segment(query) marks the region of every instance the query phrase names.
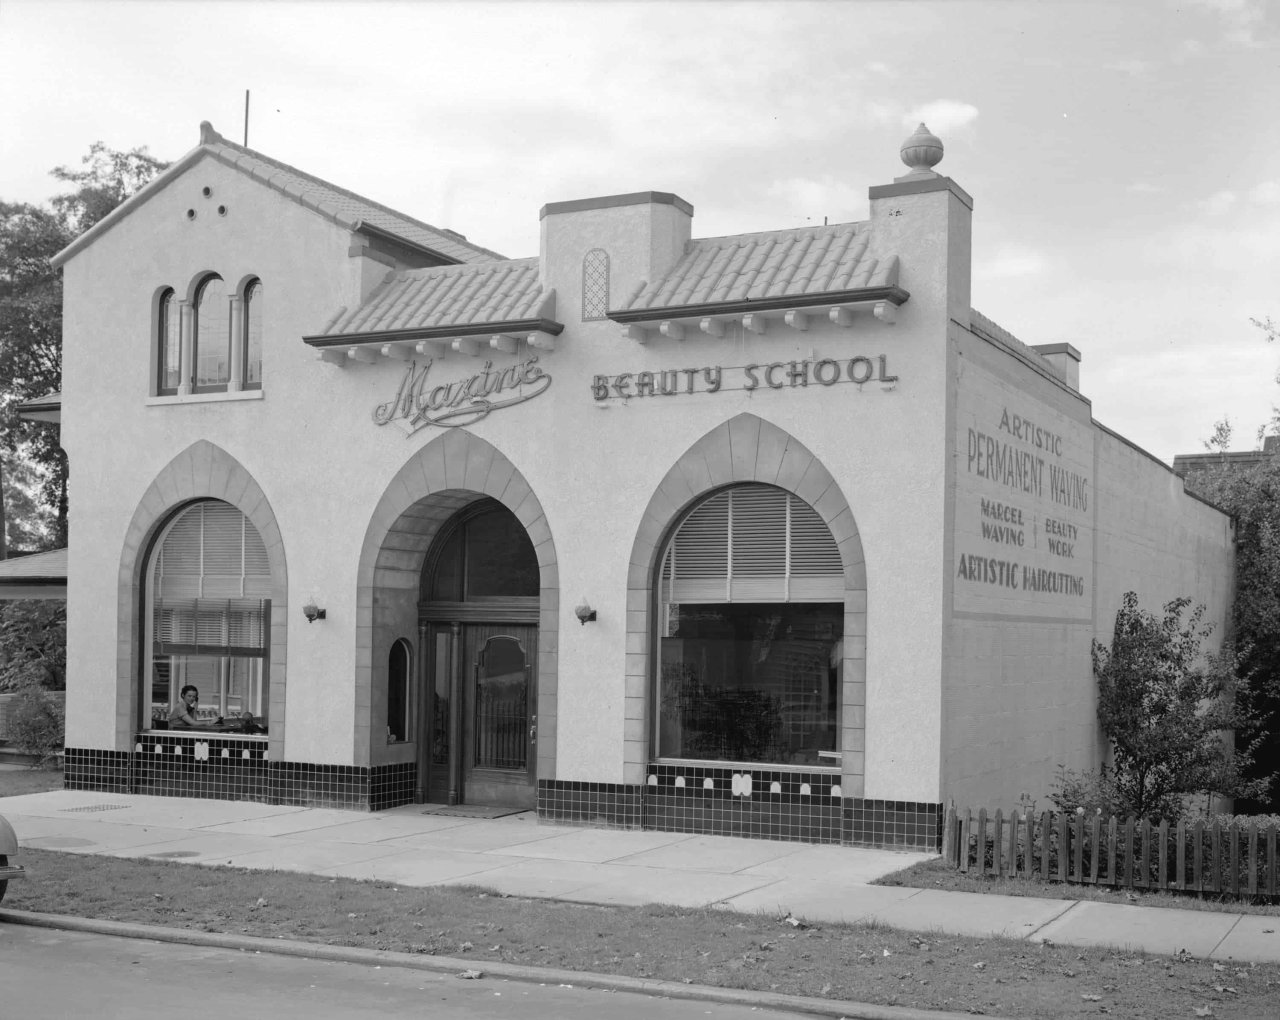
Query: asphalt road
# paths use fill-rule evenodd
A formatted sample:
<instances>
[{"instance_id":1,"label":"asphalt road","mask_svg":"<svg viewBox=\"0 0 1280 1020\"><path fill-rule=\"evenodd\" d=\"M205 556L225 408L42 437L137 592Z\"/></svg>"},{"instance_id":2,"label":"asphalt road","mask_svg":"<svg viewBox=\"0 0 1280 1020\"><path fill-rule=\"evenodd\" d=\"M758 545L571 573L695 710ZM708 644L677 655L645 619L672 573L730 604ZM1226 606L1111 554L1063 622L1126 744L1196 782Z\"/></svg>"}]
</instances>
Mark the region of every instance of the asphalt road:
<instances>
[{"instance_id":1,"label":"asphalt road","mask_svg":"<svg viewBox=\"0 0 1280 1020\"><path fill-rule=\"evenodd\" d=\"M611 1020L784 1020L795 1015L745 1007L483 978L475 980L395 967L377 967L9 925L0 926L0 1016L14 1020L86 1018L258 1020L322 1020L326 1018L429 1018L435 1020L590 1020L607 1017Z\"/></svg>"}]
</instances>

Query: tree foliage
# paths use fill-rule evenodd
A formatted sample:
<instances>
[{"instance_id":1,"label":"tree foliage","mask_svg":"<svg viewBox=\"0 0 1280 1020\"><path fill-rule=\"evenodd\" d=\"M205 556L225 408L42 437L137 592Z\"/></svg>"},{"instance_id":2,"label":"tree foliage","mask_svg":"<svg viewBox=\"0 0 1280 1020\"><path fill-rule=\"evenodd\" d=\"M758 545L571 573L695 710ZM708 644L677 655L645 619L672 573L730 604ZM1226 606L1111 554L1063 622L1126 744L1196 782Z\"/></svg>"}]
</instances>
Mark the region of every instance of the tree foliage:
<instances>
[{"instance_id":1,"label":"tree foliage","mask_svg":"<svg viewBox=\"0 0 1280 1020\"><path fill-rule=\"evenodd\" d=\"M1236 527L1236 569L1232 627L1234 637L1246 650L1243 666L1257 678L1264 708L1274 714L1280 706L1280 628L1280 457L1270 456L1249 465L1232 464L1226 461L1187 474L1186 487L1234 516ZM1280 733L1269 735L1256 759L1260 762L1280 762ZM1274 791L1272 799L1252 806L1265 810L1276 810Z\"/></svg>"},{"instance_id":2,"label":"tree foliage","mask_svg":"<svg viewBox=\"0 0 1280 1020\"><path fill-rule=\"evenodd\" d=\"M0 693L16 691L31 687L47 690L64 690L66 675L66 614L64 601L49 599L20 599L0 602Z\"/></svg>"},{"instance_id":3,"label":"tree foliage","mask_svg":"<svg viewBox=\"0 0 1280 1020\"><path fill-rule=\"evenodd\" d=\"M1093 642L1093 669L1099 685L1098 718L1112 749L1112 765L1100 776L1100 785L1121 811L1139 817L1177 819L1188 795L1210 793L1231 797L1259 797L1264 795L1272 777L1250 775L1261 744L1266 718L1243 655L1227 644L1220 652L1205 652L1203 645L1213 629L1203 624L1204 606L1197 606L1182 620L1191 600L1179 597L1164 606L1161 618L1139 608L1137 594L1128 592L1117 614L1111 646Z\"/></svg>"},{"instance_id":4,"label":"tree foliage","mask_svg":"<svg viewBox=\"0 0 1280 1020\"><path fill-rule=\"evenodd\" d=\"M57 167L52 176L74 186L72 190L53 199L48 207L0 201L0 455L6 475L18 462L27 461L41 477L38 489L42 512L50 518L50 527L28 527L19 534L50 534L49 545L67 544L66 462L55 427L19 418L16 406L61 388L62 280L50 259L82 232L90 228L169 165L147 154L145 147L119 153L96 141L78 169ZM5 548L17 537L6 527ZM10 495L8 484L0 492Z\"/></svg>"}]
</instances>

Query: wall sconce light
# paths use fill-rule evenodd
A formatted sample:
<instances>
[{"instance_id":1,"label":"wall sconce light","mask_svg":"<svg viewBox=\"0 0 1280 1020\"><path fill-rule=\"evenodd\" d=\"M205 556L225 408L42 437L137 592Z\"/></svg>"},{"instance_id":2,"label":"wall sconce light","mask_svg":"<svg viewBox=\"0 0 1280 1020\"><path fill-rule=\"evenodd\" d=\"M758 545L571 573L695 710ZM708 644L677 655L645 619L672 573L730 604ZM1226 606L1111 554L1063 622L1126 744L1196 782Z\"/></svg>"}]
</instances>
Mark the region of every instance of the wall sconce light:
<instances>
[{"instance_id":1,"label":"wall sconce light","mask_svg":"<svg viewBox=\"0 0 1280 1020\"><path fill-rule=\"evenodd\" d=\"M585 598L576 606L574 611L576 616L579 620L580 624L584 625L588 622L595 622L597 619L597 611L591 607Z\"/></svg>"},{"instance_id":2,"label":"wall sconce light","mask_svg":"<svg viewBox=\"0 0 1280 1020\"><path fill-rule=\"evenodd\" d=\"M311 623L318 619L322 620L326 618L326 610L317 606L314 600L309 600L303 607L303 613L308 622Z\"/></svg>"}]
</instances>

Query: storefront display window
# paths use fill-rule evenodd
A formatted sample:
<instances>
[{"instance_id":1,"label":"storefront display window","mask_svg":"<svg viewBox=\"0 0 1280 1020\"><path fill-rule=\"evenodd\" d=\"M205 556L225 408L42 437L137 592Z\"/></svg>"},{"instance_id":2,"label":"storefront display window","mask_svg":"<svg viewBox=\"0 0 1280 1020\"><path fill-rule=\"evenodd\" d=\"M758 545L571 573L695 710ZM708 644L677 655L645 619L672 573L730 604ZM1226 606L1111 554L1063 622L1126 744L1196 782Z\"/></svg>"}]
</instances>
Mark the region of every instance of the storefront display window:
<instances>
[{"instance_id":1,"label":"storefront display window","mask_svg":"<svg viewBox=\"0 0 1280 1020\"><path fill-rule=\"evenodd\" d=\"M162 532L147 573L147 639L151 651L146 668L150 710L143 726L153 729L202 728L224 733L266 734L268 726L268 652L271 614L271 577L262 538L244 515L229 504L211 500L194 503L178 513ZM194 686L199 696L185 713L183 693Z\"/></svg>"},{"instance_id":2,"label":"storefront display window","mask_svg":"<svg viewBox=\"0 0 1280 1020\"><path fill-rule=\"evenodd\" d=\"M824 522L809 505L782 490L766 485L746 485L718 492L689 514L670 539L662 561L656 749L659 758L820 767L840 765L837 741L843 653L843 576L837 548Z\"/></svg>"}]
</instances>

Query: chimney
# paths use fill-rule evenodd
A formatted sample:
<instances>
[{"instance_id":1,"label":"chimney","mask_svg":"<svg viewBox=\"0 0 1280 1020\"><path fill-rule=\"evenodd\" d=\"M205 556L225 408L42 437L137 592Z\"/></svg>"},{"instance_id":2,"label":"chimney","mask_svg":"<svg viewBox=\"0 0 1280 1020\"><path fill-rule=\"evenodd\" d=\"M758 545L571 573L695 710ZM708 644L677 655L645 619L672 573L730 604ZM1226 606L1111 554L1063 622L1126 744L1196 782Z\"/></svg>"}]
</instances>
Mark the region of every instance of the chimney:
<instances>
[{"instance_id":1,"label":"chimney","mask_svg":"<svg viewBox=\"0 0 1280 1020\"><path fill-rule=\"evenodd\" d=\"M545 204L541 211L540 275L543 286L556 290L558 319L565 322L577 321L583 312L582 294L585 256L598 249L607 256L608 278L607 309L621 308L643 285L667 273L683 254L691 235L693 205L673 194L653 191Z\"/></svg>"},{"instance_id":2,"label":"chimney","mask_svg":"<svg viewBox=\"0 0 1280 1020\"><path fill-rule=\"evenodd\" d=\"M1079 366L1081 359L1081 353L1069 343L1064 343L1033 345L1032 349L1036 351L1050 363L1061 375L1068 386L1079 393Z\"/></svg>"}]
</instances>

